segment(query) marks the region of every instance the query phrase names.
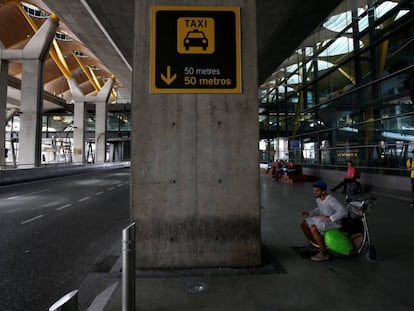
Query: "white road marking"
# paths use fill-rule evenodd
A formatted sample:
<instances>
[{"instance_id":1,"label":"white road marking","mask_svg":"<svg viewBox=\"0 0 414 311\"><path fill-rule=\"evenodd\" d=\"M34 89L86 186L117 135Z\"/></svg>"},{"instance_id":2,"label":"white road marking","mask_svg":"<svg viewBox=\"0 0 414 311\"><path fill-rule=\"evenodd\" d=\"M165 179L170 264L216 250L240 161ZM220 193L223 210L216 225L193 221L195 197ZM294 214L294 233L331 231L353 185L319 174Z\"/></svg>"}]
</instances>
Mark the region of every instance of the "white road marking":
<instances>
[{"instance_id":1,"label":"white road marking","mask_svg":"<svg viewBox=\"0 0 414 311\"><path fill-rule=\"evenodd\" d=\"M49 191L51 189L47 189L43 190L32 192L27 193L23 194L10 197L9 197L5 199L10 200L18 198L29 195L41 193Z\"/></svg>"},{"instance_id":2,"label":"white road marking","mask_svg":"<svg viewBox=\"0 0 414 311\"><path fill-rule=\"evenodd\" d=\"M85 197L78 200L78 202L86 201L87 200L91 198L92 197L87 196L89 197Z\"/></svg>"},{"instance_id":3,"label":"white road marking","mask_svg":"<svg viewBox=\"0 0 414 311\"><path fill-rule=\"evenodd\" d=\"M45 216L42 214L34 217L21 222L19 223L22 224L26 224L33 221L43 217Z\"/></svg>"},{"instance_id":4,"label":"white road marking","mask_svg":"<svg viewBox=\"0 0 414 311\"><path fill-rule=\"evenodd\" d=\"M115 187L120 187L124 185L121 183L119 184Z\"/></svg>"},{"instance_id":5,"label":"white road marking","mask_svg":"<svg viewBox=\"0 0 414 311\"><path fill-rule=\"evenodd\" d=\"M51 202L47 203L40 206L44 208L53 207L61 204L61 202Z\"/></svg>"},{"instance_id":6,"label":"white road marking","mask_svg":"<svg viewBox=\"0 0 414 311\"><path fill-rule=\"evenodd\" d=\"M56 208L55 210L60 211L58 210L62 210L66 208L71 206L71 204L66 204L66 205Z\"/></svg>"},{"instance_id":7,"label":"white road marking","mask_svg":"<svg viewBox=\"0 0 414 311\"><path fill-rule=\"evenodd\" d=\"M115 189L114 187L111 187L106 190L111 191Z\"/></svg>"},{"instance_id":8,"label":"white road marking","mask_svg":"<svg viewBox=\"0 0 414 311\"><path fill-rule=\"evenodd\" d=\"M103 193L105 192L101 191L94 194L98 196L99 195L105 194Z\"/></svg>"}]
</instances>

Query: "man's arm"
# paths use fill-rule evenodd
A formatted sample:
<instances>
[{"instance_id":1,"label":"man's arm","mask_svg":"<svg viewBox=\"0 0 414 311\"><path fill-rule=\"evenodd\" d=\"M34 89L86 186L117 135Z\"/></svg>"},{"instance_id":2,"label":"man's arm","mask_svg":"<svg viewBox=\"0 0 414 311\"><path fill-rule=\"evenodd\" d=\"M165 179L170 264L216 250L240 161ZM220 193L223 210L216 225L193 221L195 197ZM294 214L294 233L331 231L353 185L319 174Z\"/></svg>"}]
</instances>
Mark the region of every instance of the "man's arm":
<instances>
[{"instance_id":1,"label":"man's arm","mask_svg":"<svg viewBox=\"0 0 414 311\"><path fill-rule=\"evenodd\" d=\"M348 215L348 211L347 210L342 203L339 202L335 197L331 196L329 196L329 203L331 207L335 210L335 213L331 215L330 216L330 220L334 222L339 220L347 216Z\"/></svg>"},{"instance_id":2,"label":"man's arm","mask_svg":"<svg viewBox=\"0 0 414 311\"><path fill-rule=\"evenodd\" d=\"M320 214L319 208L317 207L308 212L309 214L309 216L316 216Z\"/></svg>"},{"instance_id":3,"label":"man's arm","mask_svg":"<svg viewBox=\"0 0 414 311\"><path fill-rule=\"evenodd\" d=\"M317 206L316 208L310 211L304 211L300 212L301 215L305 217L314 216L319 214L319 210Z\"/></svg>"}]
</instances>

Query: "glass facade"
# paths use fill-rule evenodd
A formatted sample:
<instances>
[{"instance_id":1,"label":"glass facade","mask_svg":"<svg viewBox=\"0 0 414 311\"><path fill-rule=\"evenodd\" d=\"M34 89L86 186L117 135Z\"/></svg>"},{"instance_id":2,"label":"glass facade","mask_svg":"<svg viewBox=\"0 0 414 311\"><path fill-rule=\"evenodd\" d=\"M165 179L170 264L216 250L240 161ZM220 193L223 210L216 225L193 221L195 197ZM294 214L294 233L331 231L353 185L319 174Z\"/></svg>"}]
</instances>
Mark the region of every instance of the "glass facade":
<instances>
[{"instance_id":1,"label":"glass facade","mask_svg":"<svg viewBox=\"0 0 414 311\"><path fill-rule=\"evenodd\" d=\"M283 137L294 143L288 144L288 153L291 160L306 165L326 168L346 166L347 159L353 160L356 165L364 171L398 175L406 174L405 162L414 147L414 111L413 107L414 85L414 36L412 1L360 1L351 0L343 2L333 14L288 58L274 72L270 79L259 88L259 106L261 137L267 139Z\"/></svg>"},{"instance_id":2,"label":"glass facade","mask_svg":"<svg viewBox=\"0 0 414 311\"><path fill-rule=\"evenodd\" d=\"M41 148L42 156L41 160L42 164L66 163L72 163L73 145L73 115L50 114L42 116L42 144ZM129 134L131 129L131 120L130 109L124 110L120 112L108 112L107 125L107 137L108 141L114 138L119 141L128 141L127 145L122 149L127 149L121 159L129 159ZM16 166L18 162L19 148L20 116L17 114L9 119L5 128L5 145L6 151L5 160L5 164L9 166L11 165ZM89 162L93 162L93 158L95 150L95 112L87 112L85 119L85 156Z\"/></svg>"}]
</instances>

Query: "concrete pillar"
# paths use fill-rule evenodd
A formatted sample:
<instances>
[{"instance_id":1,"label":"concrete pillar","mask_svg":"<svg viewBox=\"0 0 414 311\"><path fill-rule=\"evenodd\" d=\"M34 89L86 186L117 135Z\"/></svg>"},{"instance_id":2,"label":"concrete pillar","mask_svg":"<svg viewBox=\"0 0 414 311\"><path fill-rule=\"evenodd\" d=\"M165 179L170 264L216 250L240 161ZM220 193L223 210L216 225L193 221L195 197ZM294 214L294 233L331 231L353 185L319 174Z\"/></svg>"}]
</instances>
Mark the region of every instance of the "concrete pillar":
<instances>
[{"instance_id":1,"label":"concrete pillar","mask_svg":"<svg viewBox=\"0 0 414 311\"><path fill-rule=\"evenodd\" d=\"M96 163L101 163L106 161L106 143L107 121L107 103L112 89L114 84L115 78L113 75L105 84L96 96L95 102L96 106L95 109L96 113L95 136Z\"/></svg>"},{"instance_id":2,"label":"concrete pillar","mask_svg":"<svg viewBox=\"0 0 414 311\"><path fill-rule=\"evenodd\" d=\"M96 157L95 159L96 163L102 163L106 161L106 134L107 112L107 103L99 101L100 102L95 102L95 111L96 115L95 122L95 143Z\"/></svg>"},{"instance_id":3,"label":"concrete pillar","mask_svg":"<svg viewBox=\"0 0 414 311\"><path fill-rule=\"evenodd\" d=\"M8 62L4 61L0 59L0 169L5 165L5 126L7 122L6 118L7 98L8 73Z\"/></svg>"},{"instance_id":4,"label":"concrete pillar","mask_svg":"<svg viewBox=\"0 0 414 311\"><path fill-rule=\"evenodd\" d=\"M21 88L20 121L19 144L19 152L18 161L19 167L23 168L40 166L41 162L40 153L41 155L41 145L42 111L43 68L42 60L23 60L23 67Z\"/></svg>"},{"instance_id":5,"label":"concrete pillar","mask_svg":"<svg viewBox=\"0 0 414 311\"><path fill-rule=\"evenodd\" d=\"M85 150L85 103L88 102L96 104L95 146L96 153L95 162L104 162L106 153L106 127L107 109L106 105L116 78L113 75L105 84L96 96L85 96L74 79L69 79L68 82L74 102L74 147L73 158L75 163L86 163Z\"/></svg>"},{"instance_id":6,"label":"concrete pillar","mask_svg":"<svg viewBox=\"0 0 414 311\"><path fill-rule=\"evenodd\" d=\"M0 49L0 55L2 60L6 60L23 63L23 67L21 89L21 108L19 142L19 160L18 158L19 167L33 167L40 166L41 133L41 129L42 125L41 121L43 100L42 101L43 89L43 61L48 51L57 29L59 20L56 15L52 15L48 19L39 29L29 41L23 49Z\"/></svg>"},{"instance_id":7,"label":"concrete pillar","mask_svg":"<svg viewBox=\"0 0 414 311\"><path fill-rule=\"evenodd\" d=\"M85 151L85 96L79 87L74 78L70 78L72 79L68 79L68 84L71 91L72 97L74 101L74 119L73 142L74 147L73 152L73 162L77 164L83 164L86 162Z\"/></svg>"},{"instance_id":8,"label":"concrete pillar","mask_svg":"<svg viewBox=\"0 0 414 311\"><path fill-rule=\"evenodd\" d=\"M73 162L77 164L83 164L86 162L85 153L85 102L81 101L74 101L74 117L73 144L74 148L73 153Z\"/></svg>"},{"instance_id":9,"label":"concrete pillar","mask_svg":"<svg viewBox=\"0 0 414 311\"><path fill-rule=\"evenodd\" d=\"M241 55L241 72L242 90L235 94L196 92L183 93L179 91L165 94L154 94L152 90L150 49L151 45L151 8L160 1L149 0L135 2L135 30L133 84L131 175L131 206L132 220L137 223L136 244L136 263L138 268L233 267L253 266L261 264L260 229L258 127L256 41L256 2L238 0L206 1L197 0L167 1L169 6L187 7L198 6L232 6L240 8L242 50ZM162 79L168 83L175 78L173 65ZM223 64L217 62L215 74L219 73ZM194 16L190 11L182 16ZM187 59L201 57L195 54ZM201 68L200 74L209 71ZM216 51L221 48L216 41ZM215 29L219 32L227 29ZM171 41L172 46L178 43Z\"/></svg>"}]
</instances>

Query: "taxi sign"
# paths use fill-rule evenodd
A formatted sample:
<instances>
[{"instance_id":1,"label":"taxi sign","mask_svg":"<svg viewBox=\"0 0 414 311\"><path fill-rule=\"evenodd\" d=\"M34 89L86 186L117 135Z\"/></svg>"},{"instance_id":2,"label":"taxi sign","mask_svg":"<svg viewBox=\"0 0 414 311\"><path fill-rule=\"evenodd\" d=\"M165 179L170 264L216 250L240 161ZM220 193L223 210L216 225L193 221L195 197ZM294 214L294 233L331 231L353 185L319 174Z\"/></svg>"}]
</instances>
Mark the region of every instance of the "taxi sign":
<instances>
[{"instance_id":1,"label":"taxi sign","mask_svg":"<svg viewBox=\"0 0 414 311\"><path fill-rule=\"evenodd\" d=\"M241 93L241 87L240 7L207 7L165 6L152 6L151 35L151 93Z\"/></svg>"}]
</instances>

